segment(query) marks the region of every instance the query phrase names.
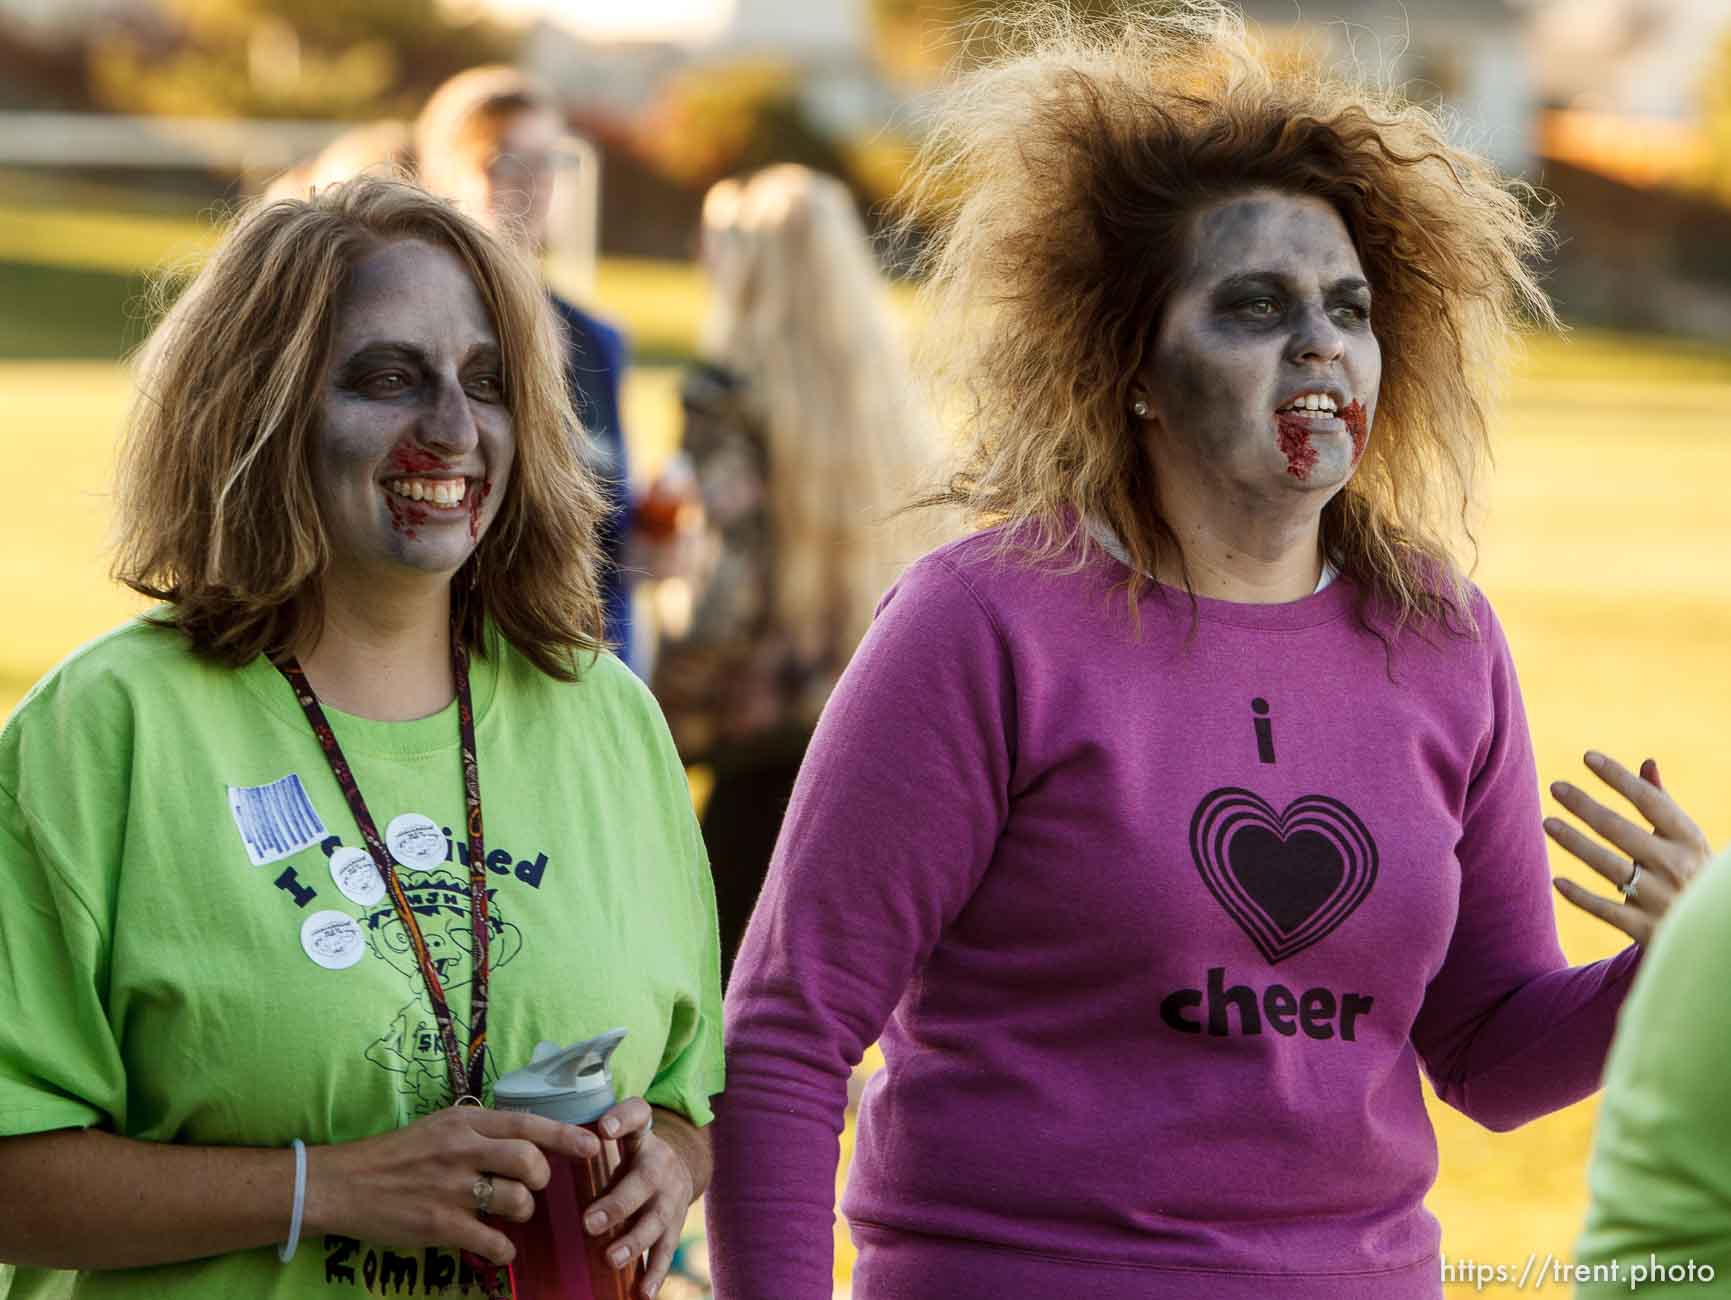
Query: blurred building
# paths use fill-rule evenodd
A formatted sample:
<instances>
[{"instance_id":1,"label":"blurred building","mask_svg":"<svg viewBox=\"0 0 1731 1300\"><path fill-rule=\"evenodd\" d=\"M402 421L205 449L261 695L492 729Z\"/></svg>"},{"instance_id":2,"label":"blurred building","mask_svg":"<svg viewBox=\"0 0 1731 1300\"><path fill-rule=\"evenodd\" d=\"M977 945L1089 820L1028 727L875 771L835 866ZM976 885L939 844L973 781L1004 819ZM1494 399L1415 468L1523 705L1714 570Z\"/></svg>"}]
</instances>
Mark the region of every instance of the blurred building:
<instances>
[{"instance_id":1,"label":"blurred building","mask_svg":"<svg viewBox=\"0 0 1731 1300\"><path fill-rule=\"evenodd\" d=\"M1387 0L1241 0L1245 14L1271 36L1284 36L1298 45L1318 43L1325 61L1353 63L1381 82L1403 87L1413 99L1439 101L1455 123L1457 141L1487 155L1507 170L1526 171L1533 157L1533 129L1540 98L1527 40L1533 12L1529 0L1449 0L1445 3Z\"/></svg>"},{"instance_id":2,"label":"blurred building","mask_svg":"<svg viewBox=\"0 0 1731 1300\"><path fill-rule=\"evenodd\" d=\"M1555 228L1560 242L1547 286L1563 312L1573 319L1723 339L1731 335L1731 211L1703 190L1710 151L1700 105L1715 52L1731 34L1731 0L1544 0L1533 12L1530 45L1540 104L1535 133L1535 179L1556 202Z\"/></svg>"},{"instance_id":3,"label":"blurred building","mask_svg":"<svg viewBox=\"0 0 1731 1300\"><path fill-rule=\"evenodd\" d=\"M667 76L686 67L754 59L772 60L795 69L802 81L804 106L816 122L840 136L873 129L898 109L901 94L883 80L872 51L869 0L692 0L682 22L630 24L616 17L584 12L586 7L550 7L534 24L523 48L527 67L570 101L591 110L629 117L645 109Z\"/></svg>"},{"instance_id":4,"label":"blurred building","mask_svg":"<svg viewBox=\"0 0 1731 1300\"><path fill-rule=\"evenodd\" d=\"M1531 50L1540 96L1549 107L1642 118L1693 119L1717 41L1731 28L1731 0L1544 0L1533 12Z\"/></svg>"}]
</instances>

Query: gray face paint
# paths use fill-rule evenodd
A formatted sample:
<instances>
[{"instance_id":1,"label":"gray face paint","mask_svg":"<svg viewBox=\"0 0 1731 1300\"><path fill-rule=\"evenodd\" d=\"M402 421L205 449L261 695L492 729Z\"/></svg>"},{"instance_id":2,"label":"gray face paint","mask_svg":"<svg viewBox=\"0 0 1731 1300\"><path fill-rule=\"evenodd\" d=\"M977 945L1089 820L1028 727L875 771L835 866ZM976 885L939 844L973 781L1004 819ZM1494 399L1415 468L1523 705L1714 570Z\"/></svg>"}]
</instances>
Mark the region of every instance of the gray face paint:
<instances>
[{"instance_id":1,"label":"gray face paint","mask_svg":"<svg viewBox=\"0 0 1731 1300\"><path fill-rule=\"evenodd\" d=\"M493 325L472 280L453 252L416 241L401 241L357 261L337 307L337 324L313 448L313 482L335 553L333 563L340 577L383 577L405 569L428 573L455 573L497 513L514 461L515 444L512 417L505 407L500 351Z\"/></svg>"},{"instance_id":2,"label":"gray face paint","mask_svg":"<svg viewBox=\"0 0 1731 1300\"><path fill-rule=\"evenodd\" d=\"M1370 326L1370 292L1348 231L1334 208L1318 198L1258 191L1205 209L1192 222L1183 272L1161 323L1144 383L1152 410L1148 436L1155 462L1166 474L1207 486L1241 508L1251 509L1301 493L1335 492L1349 479L1362 451L1376 403L1381 367L1380 346ZM1334 415L1275 413L1305 392L1325 393L1333 399Z\"/></svg>"}]
</instances>

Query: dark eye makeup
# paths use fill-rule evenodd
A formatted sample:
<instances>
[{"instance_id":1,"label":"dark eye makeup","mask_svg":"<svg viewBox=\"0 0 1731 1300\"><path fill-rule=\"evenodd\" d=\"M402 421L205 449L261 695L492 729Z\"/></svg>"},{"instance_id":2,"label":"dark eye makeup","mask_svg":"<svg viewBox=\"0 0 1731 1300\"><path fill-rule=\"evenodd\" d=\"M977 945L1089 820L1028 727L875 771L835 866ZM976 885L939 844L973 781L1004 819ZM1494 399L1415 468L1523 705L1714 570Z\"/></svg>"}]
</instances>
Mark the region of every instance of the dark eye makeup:
<instances>
[{"instance_id":1,"label":"dark eye makeup","mask_svg":"<svg viewBox=\"0 0 1731 1300\"><path fill-rule=\"evenodd\" d=\"M1217 287L1214 296L1214 308L1222 316L1255 324L1271 323L1284 317L1294 297L1282 276L1272 274L1253 273L1233 277ZM1361 279L1351 278L1324 287L1323 293L1329 315L1345 324L1360 325L1368 322L1371 312L1369 286Z\"/></svg>"},{"instance_id":2,"label":"dark eye makeup","mask_svg":"<svg viewBox=\"0 0 1731 1300\"><path fill-rule=\"evenodd\" d=\"M421 350L410 345L393 343L365 346L348 358L338 371L334 381L339 388L368 398L384 398L398 396L414 388L431 367L428 358ZM489 343L476 348L466 363L461 379L465 391L478 400L497 402L502 400L504 388L497 348Z\"/></svg>"}]
</instances>

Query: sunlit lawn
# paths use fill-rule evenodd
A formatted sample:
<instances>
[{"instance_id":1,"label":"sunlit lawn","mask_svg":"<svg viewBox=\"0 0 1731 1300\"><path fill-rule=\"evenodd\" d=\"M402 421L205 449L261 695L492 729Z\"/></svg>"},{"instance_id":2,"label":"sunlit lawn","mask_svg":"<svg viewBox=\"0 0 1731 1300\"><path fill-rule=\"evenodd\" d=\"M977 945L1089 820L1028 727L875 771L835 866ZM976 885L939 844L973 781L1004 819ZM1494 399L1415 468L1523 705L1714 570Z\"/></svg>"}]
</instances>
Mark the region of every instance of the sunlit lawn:
<instances>
[{"instance_id":1,"label":"sunlit lawn","mask_svg":"<svg viewBox=\"0 0 1731 1300\"><path fill-rule=\"evenodd\" d=\"M1499 609L1517 657L1544 778L1586 779L1578 755L1591 745L1630 760L1659 757L1668 784L1721 844L1731 838L1731 488L1731 356L1657 343L1589 337L1540 347L1496 420L1500 462L1477 576ZM138 605L105 581L103 548L112 444L126 397L126 372L111 361L0 361L0 429L13 493L0 518L0 715L7 713L30 682L72 647L119 621ZM1449 1254L1519 1267L1530 1251L1568 1256L1584 1207L1583 1172L1594 1108L1589 1102L1509 1135L1490 1135L1436 1105L1443 1175L1429 1203L1442 1220ZM699 298L686 274L663 267L623 264L603 269L601 296L654 353L676 355L687 347ZM627 407L641 467L652 466L674 437L673 369L638 370ZM1617 937L1590 920L1565 911L1560 924L1570 957L1584 961L1615 951ZM0 298L0 338L28 336L31 326ZM0 236L0 262L29 263L34 254Z\"/></svg>"}]
</instances>

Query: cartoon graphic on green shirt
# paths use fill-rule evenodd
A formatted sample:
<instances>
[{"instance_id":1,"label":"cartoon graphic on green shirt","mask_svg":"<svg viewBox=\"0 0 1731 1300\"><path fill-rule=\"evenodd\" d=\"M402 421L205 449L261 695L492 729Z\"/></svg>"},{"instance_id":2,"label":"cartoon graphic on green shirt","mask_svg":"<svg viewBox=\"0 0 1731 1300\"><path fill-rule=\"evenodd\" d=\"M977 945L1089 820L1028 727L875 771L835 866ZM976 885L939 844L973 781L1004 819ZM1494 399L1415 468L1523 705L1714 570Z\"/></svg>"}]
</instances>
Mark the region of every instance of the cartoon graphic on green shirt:
<instances>
[{"instance_id":1,"label":"cartoon graphic on green shirt","mask_svg":"<svg viewBox=\"0 0 1731 1300\"><path fill-rule=\"evenodd\" d=\"M276 1147L347 1142L395 1129L454 1101L419 967L322 752L282 676L262 659L236 671L196 660L177 633L140 619L83 649L43 680L0 732L0 949L0 1136L100 1125L127 1138L192 1145ZM609 655L585 664L579 683L553 682L495 636L473 663L477 745L485 821L492 968L486 1082L527 1060L538 1040L575 1041L623 1024L629 1033L614 1062L619 1089L707 1124L722 1079L719 965L712 890L686 781L656 706L641 683ZM385 724L326 710L415 910L466 1045L472 965L468 863L462 778L454 706L428 718ZM402 1248L336 1232L305 1238L287 1266L271 1246L157 1268L72 1273L19 1269L0 1300L131 1300L168 1295L187 1300L465 1294L466 1274L454 1251Z\"/></svg>"},{"instance_id":2,"label":"cartoon graphic on green shirt","mask_svg":"<svg viewBox=\"0 0 1731 1300\"><path fill-rule=\"evenodd\" d=\"M406 927L388 900L366 913L360 922L371 952L405 975L416 996L400 1010L386 1033L366 1049L366 1060L402 1076L401 1091L415 1099L409 1111L416 1116L432 1113L450 1103L447 1067L437 1025ZM452 1002L459 1042L467 1044L470 1025L458 1009L473 977L473 932L469 918L469 885L446 872L405 879L404 894L416 917L438 976ZM502 918L497 890L489 891L489 959L494 972L507 964L523 946L521 932ZM491 1050L485 1053L485 1079L490 1087L499 1074Z\"/></svg>"}]
</instances>

